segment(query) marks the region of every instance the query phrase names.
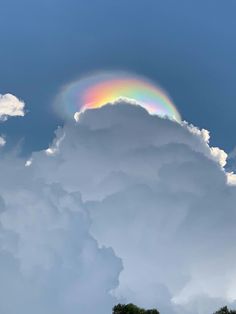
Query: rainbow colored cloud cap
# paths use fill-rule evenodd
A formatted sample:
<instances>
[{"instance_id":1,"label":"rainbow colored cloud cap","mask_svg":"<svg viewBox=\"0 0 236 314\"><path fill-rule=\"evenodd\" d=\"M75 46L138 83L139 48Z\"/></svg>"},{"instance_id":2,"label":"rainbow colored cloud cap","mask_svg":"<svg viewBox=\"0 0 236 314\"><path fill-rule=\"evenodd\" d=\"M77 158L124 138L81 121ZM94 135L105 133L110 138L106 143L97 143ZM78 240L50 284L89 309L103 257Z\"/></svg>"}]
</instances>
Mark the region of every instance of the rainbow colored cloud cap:
<instances>
[{"instance_id":1,"label":"rainbow colored cloud cap","mask_svg":"<svg viewBox=\"0 0 236 314\"><path fill-rule=\"evenodd\" d=\"M60 112L64 116L70 117L79 116L80 113L88 109L99 108L109 103L114 104L119 100L122 100L131 104L139 105L147 110L150 114L168 118L181 123L181 117L178 111L168 95L165 92L165 91L148 80L140 77L122 72L110 72L108 73L99 73L71 83L65 86L57 98L55 103Z\"/></svg>"}]
</instances>

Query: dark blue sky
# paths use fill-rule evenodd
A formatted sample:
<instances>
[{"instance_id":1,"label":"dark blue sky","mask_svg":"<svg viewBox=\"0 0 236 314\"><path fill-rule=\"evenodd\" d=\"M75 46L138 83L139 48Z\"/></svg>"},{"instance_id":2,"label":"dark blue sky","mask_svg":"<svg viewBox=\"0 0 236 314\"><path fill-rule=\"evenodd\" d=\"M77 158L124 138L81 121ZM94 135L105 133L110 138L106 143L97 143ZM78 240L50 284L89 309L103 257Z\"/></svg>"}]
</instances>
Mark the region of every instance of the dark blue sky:
<instances>
[{"instance_id":1,"label":"dark blue sky","mask_svg":"<svg viewBox=\"0 0 236 314\"><path fill-rule=\"evenodd\" d=\"M157 82L169 92L182 115L184 119L196 125L211 130L212 143L230 152L236 144L236 125L235 121L236 111L236 0L200 0L196 1L186 0L80 0L0 0L0 94L11 92L26 102L28 113L24 118L13 118L0 125L0 134L7 134L10 144L23 138L23 148L24 152L45 148L52 139L56 126L62 123L52 110L52 100L61 86L91 71L113 69L121 69L144 75Z\"/></svg>"}]
</instances>

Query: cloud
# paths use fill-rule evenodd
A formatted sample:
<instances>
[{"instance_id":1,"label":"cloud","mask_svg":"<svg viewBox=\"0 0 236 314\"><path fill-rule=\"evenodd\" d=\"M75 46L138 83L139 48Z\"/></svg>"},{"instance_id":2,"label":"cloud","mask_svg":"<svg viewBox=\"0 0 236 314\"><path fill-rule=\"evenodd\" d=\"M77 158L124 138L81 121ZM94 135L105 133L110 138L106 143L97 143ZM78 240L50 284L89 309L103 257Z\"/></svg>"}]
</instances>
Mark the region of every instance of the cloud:
<instances>
[{"instance_id":1,"label":"cloud","mask_svg":"<svg viewBox=\"0 0 236 314\"><path fill-rule=\"evenodd\" d=\"M12 314L49 314L53 313L64 314L87 313L110 314L110 310L115 299L109 292L117 286L119 273L122 267L120 259L116 257L112 249L103 247L99 248L97 242L91 235L89 231L91 223L89 215L82 200L79 192L70 193L63 189L60 184L46 184L42 179L38 180L31 167L25 167L25 161L9 154L1 155L0 165L1 180L0 189L0 274L1 278L0 289L1 297L0 312Z\"/></svg>"},{"instance_id":2,"label":"cloud","mask_svg":"<svg viewBox=\"0 0 236 314\"><path fill-rule=\"evenodd\" d=\"M227 178L228 184L232 185L236 185L236 174L233 172L228 172L227 174Z\"/></svg>"},{"instance_id":3,"label":"cloud","mask_svg":"<svg viewBox=\"0 0 236 314\"><path fill-rule=\"evenodd\" d=\"M24 110L25 104L24 102L20 100L15 96L11 94L8 93L3 95L0 94L0 119L4 121L8 119L8 117L17 116L24 116L25 114Z\"/></svg>"},{"instance_id":4,"label":"cloud","mask_svg":"<svg viewBox=\"0 0 236 314\"><path fill-rule=\"evenodd\" d=\"M1 230L0 234L1 276L5 276L0 289L3 293L2 311L12 314L44 313L110 313L113 304L119 301L136 303L142 306L159 308L162 314L203 314L212 312L222 305L233 302L236 298L236 253L234 249L236 234L235 228L236 218L235 204L236 200L236 187L228 183L235 175L225 170L226 154L221 149L210 147L210 133L206 130L201 130L185 122L181 125L172 121L149 115L143 108L122 103L88 111L80 114L79 122L67 122L65 126L56 130L55 138L48 151L37 152L27 161L9 156L2 158L0 169L2 180L0 190L2 210L0 216ZM16 302L8 302L13 295ZM8 281L8 287L2 285Z\"/></svg>"},{"instance_id":5,"label":"cloud","mask_svg":"<svg viewBox=\"0 0 236 314\"><path fill-rule=\"evenodd\" d=\"M88 110L81 114L78 123L67 123L63 129L58 129L52 147L57 146L57 152L50 159L42 152L33 154L32 170L49 184L59 181L63 188L71 192L79 190L91 215L91 232L101 246L112 247L117 255L122 259L123 267L119 280L119 287L112 292L119 299L149 307L159 307L163 314L176 313L211 313L219 306L232 301L236 298L235 276L236 272L236 253L233 249L236 235L235 226L236 220L235 216L236 188L228 184L229 180L234 174L227 173L224 167L228 155L218 148L209 147L210 136L208 130L201 130L185 122L181 125L169 120L151 116L142 108L121 103L114 106L107 106L97 110ZM64 140L57 144L64 133Z\"/></svg>"},{"instance_id":6,"label":"cloud","mask_svg":"<svg viewBox=\"0 0 236 314\"><path fill-rule=\"evenodd\" d=\"M210 134L208 130L204 129L200 129L196 127L191 124L189 124L186 122L184 122L184 124L188 129L190 132L200 137L205 143L206 144L213 159L217 161L223 169L226 165L228 156L226 152L217 147L210 147L209 143L210 139Z\"/></svg>"},{"instance_id":7,"label":"cloud","mask_svg":"<svg viewBox=\"0 0 236 314\"><path fill-rule=\"evenodd\" d=\"M4 137L0 136L0 147L4 146L6 143L6 141Z\"/></svg>"},{"instance_id":8,"label":"cloud","mask_svg":"<svg viewBox=\"0 0 236 314\"><path fill-rule=\"evenodd\" d=\"M52 146L46 149L45 152L48 156L52 156L56 154L59 150L60 145L63 140L64 140L65 136L65 134L63 134L55 140Z\"/></svg>"}]
</instances>

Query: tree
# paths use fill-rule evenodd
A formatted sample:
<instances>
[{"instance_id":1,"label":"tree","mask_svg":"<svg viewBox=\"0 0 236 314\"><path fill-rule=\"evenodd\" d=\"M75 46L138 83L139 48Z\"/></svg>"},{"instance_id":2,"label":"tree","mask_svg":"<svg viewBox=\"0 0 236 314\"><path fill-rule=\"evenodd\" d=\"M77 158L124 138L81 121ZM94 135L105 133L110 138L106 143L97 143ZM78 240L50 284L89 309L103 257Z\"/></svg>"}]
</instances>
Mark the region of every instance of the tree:
<instances>
[{"instance_id":1,"label":"tree","mask_svg":"<svg viewBox=\"0 0 236 314\"><path fill-rule=\"evenodd\" d=\"M234 310L229 310L227 306L226 306L222 308L213 314L236 314L236 311Z\"/></svg>"},{"instance_id":2,"label":"tree","mask_svg":"<svg viewBox=\"0 0 236 314\"><path fill-rule=\"evenodd\" d=\"M155 309L150 309L146 310L138 307L136 305L129 303L131 304L124 305L126 304L120 304L116 305L113 309L113 314L161 314Z\"/></svg>"}]
</instances>

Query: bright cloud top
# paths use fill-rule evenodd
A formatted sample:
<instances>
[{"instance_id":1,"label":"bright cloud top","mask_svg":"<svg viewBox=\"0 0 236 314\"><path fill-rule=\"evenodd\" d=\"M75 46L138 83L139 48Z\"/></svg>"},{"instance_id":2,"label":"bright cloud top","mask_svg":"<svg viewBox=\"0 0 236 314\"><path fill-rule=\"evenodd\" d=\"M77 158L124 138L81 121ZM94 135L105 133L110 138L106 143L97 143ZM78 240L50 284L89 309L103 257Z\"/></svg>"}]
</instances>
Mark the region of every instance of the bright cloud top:
<instances>
[{"instance_id":1,"label":"bright cloud top","mask_svg":"<svg viewBox=\"0 0 236 314\"><path fill-rule=\"evenodd\" d=\"M9 116L24 116L25 114L24 110L25 104L24 102L20 100L15 96L9 93L2 95L0 93L0 120L4 120L3 121L7 120Z\"/></svg>"},{"instance_id":2,"label":"bright cloud top","mask_svg":"<svg viewBox=\"0 0 236 314\"><path fill-rule=\"evenodd\" d=\"M57 105L59 102L60 109L63 114L72 117L78 112L82 112L87 109L99 108L108 103L113 103L119 100L125 100L129 103L139 105L146 109L151 115L155 114L162 117L167 117L178 122L181 122L181 116L170 98L165 91L148 80L143 78L125 73L120 73L112 72L110 73L100 73L72 83L66 86L62 91L57 100Z\"/></svg>"}]
</instances>

